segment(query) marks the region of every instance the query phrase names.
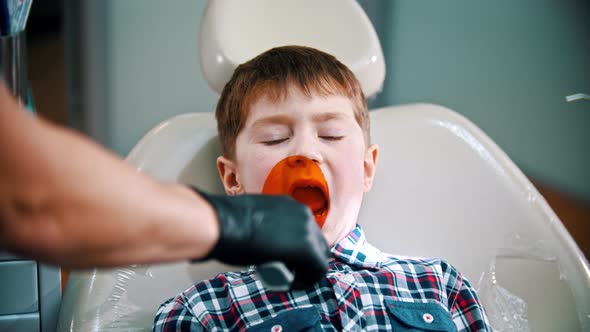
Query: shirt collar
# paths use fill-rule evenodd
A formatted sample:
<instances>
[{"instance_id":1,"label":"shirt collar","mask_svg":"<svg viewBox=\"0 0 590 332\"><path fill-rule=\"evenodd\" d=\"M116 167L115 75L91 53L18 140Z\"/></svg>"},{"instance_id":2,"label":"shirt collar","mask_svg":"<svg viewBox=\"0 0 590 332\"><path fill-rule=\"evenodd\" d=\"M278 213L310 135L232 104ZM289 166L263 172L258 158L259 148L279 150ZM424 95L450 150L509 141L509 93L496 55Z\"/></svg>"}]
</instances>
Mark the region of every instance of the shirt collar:
<instances>
[{"instance_id":1,"label":"shirt collar","mask_svg":"<svg viewBox=\"0 0 590 332\"><path fill-rule=\"evenodd\" d=\"M336 259L338 259L350 265L353 265L365 268L380 268L383 261L383 253L379 250L367 242L364 232L359 224L344 238L335 244L331 249L331 251Z\"/></svg>"}]
</instances>

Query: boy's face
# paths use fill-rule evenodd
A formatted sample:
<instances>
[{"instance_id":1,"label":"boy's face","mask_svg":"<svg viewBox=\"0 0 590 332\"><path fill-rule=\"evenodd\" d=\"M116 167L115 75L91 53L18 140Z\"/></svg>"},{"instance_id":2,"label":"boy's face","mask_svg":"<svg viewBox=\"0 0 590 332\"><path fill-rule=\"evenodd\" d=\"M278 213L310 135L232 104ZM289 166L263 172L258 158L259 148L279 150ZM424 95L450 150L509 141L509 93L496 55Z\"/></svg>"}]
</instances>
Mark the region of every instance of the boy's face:
<instances>
[{"instance_id":1,"label":"boy's face","mask_svg":"<svg viewBox=\"0 0 590 332\"><path fill-rule=\"evenodd\" d=\"M321 169L328 184L330 196L330 211L322 230L330 246L348 234L355 227L364 191L370 190L374 176L378 150L376 145L366 146L361 129L355 119L352 103L348 97L336 95L325 97L314 95L310 98L302 94L298 89L291 87L285 99L274 103L266 98L261 98L251 106L247 120L236 141L235 160L230 160L224 157L218 157L218 167L226 192L231 195L246 193L261 193L266 178L272 168L280 161L289 156L302 155L316 162Z\"/></svg>"}]
</instances>

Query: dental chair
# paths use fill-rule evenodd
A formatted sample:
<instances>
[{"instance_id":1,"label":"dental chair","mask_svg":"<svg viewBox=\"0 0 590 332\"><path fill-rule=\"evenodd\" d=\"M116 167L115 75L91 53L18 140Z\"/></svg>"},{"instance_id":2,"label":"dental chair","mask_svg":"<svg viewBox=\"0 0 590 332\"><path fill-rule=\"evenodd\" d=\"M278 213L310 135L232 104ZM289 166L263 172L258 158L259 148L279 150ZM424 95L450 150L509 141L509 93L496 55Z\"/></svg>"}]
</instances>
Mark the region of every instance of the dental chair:
<instances>
[{"instance_id":1,"label":"dental chair","mask_svg":"<svg viewBox=\"0 0 590 332\"><path fill-rule=\"evenodd\" d=\"M446 107L429 104L409 104L371 110L372 141L381 147L374 187L365 197L359 220L372 244L388 253L412 256L442 257L462 271L478 291L493 327L499 331L590 331L590 269L587 261L558 218L532 184L500 148L473 123ZM246 1L214 0L209 3L201 22L200 48L202 69L211 87L219 93L237 65L274 46L297 44L315 47L335 55L355 72L367 97L378 93L386 74L382 51L374 29L360 6L353 0L296 1L254 0ZM58 331L150 331L154 315L160 304L195 283L224 271L238 269L213 262L196 264L182 263L131 267L117 269L74 272L70 275L61 307ZM220 153L216 135L216 122L212 112L179 115L156 126L139 141L126 159L139 170L161 180L195 185L206 191L223 193L214 160Z\"/></svg>"}]
</instances>

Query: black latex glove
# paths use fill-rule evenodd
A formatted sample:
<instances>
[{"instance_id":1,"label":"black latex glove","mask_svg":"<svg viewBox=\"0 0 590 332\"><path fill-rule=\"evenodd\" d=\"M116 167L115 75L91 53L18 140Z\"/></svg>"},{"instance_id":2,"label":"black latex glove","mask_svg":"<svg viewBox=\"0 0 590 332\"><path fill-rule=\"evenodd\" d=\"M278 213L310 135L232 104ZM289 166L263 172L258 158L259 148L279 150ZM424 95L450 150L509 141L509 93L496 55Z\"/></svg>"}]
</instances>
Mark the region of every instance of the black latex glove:
<instances>
[{"instance_id":1,"label":"black latex glove","mask_svg":"<svg viewBox=\"0 0 590 332\"><path fill-rule=\"evenodd\" d=\"M289 269L295 273L295 279L291 288L307 288L324 276L328 267L328 260L331 255L329 248L310 210L304 205L297 202L288 196L248 195L227 196L223 195L209 195L195 189L195 191L207 200L216 211L220 225L220 237L214 248L203 260L213 258L231 265L257 265L268 262L279 261L284 263Z\"/></svg>"}]
</instances>

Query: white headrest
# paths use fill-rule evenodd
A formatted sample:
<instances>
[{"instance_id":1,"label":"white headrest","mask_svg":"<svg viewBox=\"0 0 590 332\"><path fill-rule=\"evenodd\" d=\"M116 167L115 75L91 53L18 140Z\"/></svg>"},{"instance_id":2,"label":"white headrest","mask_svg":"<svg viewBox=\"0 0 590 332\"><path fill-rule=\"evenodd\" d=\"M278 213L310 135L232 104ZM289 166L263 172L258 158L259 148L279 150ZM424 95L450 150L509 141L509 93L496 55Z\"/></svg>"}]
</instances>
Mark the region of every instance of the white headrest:
<instances>
[{"instance_id":1,"label":"white headrest","mask_svg":"<svg viewBox=\"0 0 590 332\"><path fill-rule=\"evenodd\" d=\"M316 48L335 56L353 71L360 82L364 93L368 97L380 92L385 76L385 66L382 50L376 33L368 17L358 3L353 0L227 0L210 0L201 23L199 46L201 66L204 75L212 89L219 93L230 78L236 67L271 48L286 45L300 45Z\"/></svg>"}]
</instances>

